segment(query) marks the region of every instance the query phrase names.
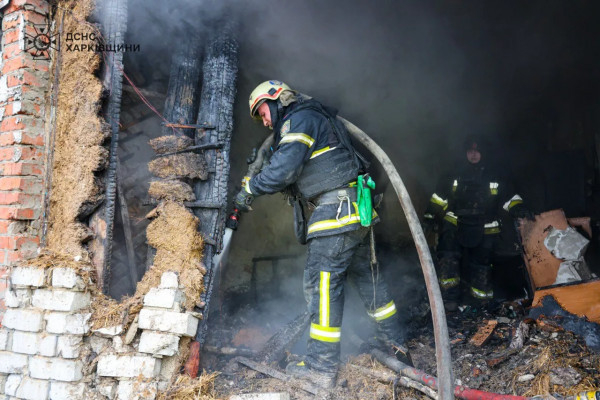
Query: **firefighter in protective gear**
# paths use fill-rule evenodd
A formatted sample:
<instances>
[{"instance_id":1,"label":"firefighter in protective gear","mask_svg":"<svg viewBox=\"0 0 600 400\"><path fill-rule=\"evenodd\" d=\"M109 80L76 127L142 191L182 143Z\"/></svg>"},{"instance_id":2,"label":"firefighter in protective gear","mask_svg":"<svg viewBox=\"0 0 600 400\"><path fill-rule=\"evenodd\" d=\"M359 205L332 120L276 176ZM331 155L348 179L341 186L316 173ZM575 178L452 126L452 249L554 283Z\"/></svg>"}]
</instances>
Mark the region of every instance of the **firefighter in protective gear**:
<instances>
[{"instance_id":1,"label":"firefighter in protective gear","mask_svg":"<svg viewBox=\"0 0 600 400\"><path fill-rule=\"evenodd\" d=\"M425 225L442 224L437 249L437 259L439 280L447 311L455 311L460 300L461 285L468 291L472 303L484 305L493 298L492 266L491 259L496 241L498 240L501 229L500 213L502 209L506 211L514 218L533 218L533 214L526 208L521 197L513 192L507 180L490 168L485 161L489 154L482 137L470 135L465 142L466 159L454 174L442 182L437 192L432 195L424 219ZM461 277L461 261L466 258L468 277Z\"/></svg>"},{"instance_id":2,"label":"firefighter in protective gear","mask_svg":"<svg viewBox=\"0 0 600 400\"><path fill-rule=\"evenodd\" d=\"M369 227L362 226L357 205L357 176L364 171L364 163L354 148L343 124L337 120L335 111L306 96L294 91L282 82L271 80L261 84L251 93L249 102L251 117L262 119L264 125L275 132L274 150L269 163L257 175L244 179L241 192L236 198L244 202L247 194L254 197L284 191L302 203L314 208L306 226L306 238L308 253L304 276L304 291L311 319L310 334L307 346L307 355L303 362L288 365L287 372L297 377L308 379L324 387L332 387L335 383L339 361L345 277L353 279L370 315L377 324L380 337L387 345L400 347L402 353L407 354L395 305L384 283L377 282L375 297L370 264ZM379 221L379 216L373 211L372 225Z\"/></svg>"}]
</instances>

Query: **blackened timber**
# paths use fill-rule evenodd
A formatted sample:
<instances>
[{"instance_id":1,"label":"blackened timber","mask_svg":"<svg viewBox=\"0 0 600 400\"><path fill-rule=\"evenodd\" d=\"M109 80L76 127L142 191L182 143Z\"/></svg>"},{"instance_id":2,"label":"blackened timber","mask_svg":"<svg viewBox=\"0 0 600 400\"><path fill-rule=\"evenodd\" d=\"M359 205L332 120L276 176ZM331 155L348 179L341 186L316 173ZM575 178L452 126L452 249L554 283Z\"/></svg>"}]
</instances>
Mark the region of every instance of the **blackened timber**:
<instances>
[{"instance_id":1,"label":"blackened timber","mask_svg":"<svg viewBox=\"0 0 600 400\"><path fill-rule=\"evenodd\" d=\"M205 302L204 317L199 326L196 339L202 346L205 339L210 307L210 302L217 266L212 264L213 256L221 250L226 217L227 195L230 166L229 162L231 137L233 129L233 109L235 97L238 68L238 44L233 35L233 25L231 21L218 25L220 30L216 32L207 45L203 67L203 77L201 97L197 123L215 126L214 130L205 130L203 134L197 133L196 145L220 142L225 143L221 149L208 149L203 153L210 169L214 168L215 174L209 174L208 180L195 183L194 190L197 201L207 201L220 203L222 208L216 209L195 208L194 213L200 218L200 228L204 238L216 238L217 244L204 246L204 264L207 269L204 282L205 291L201 294L201 301Z\"/></svg>"},{"instance_id":2,"label":"blackened timber","mask_svg":"<svg viewBox=\"0 0 600 400\"><path fill-rule=\"evenodd\" d=\"M188 152L200 152L204 150L211 149L219 149L223 147L225 143L221 142L217 142L219 143L208 143L200 145L192 146L188 147L184 149L172 152L157 155L157 157L163 157L171 155L183 153Z\"/></svg>"},{"instance_id":3,"label":"blackened timber","mask_svg":"<svg viewBox=\"0 0 600 400\"><path fill-rule=\"evenodd\" d=\"M195 124L196 116L198 111L199 99L198 91L201 74L201 44L197 34L190 34L189 41L178 41L177 47L172 59L167 96L164 109L164 118L173 124L184 125ZM173 134L173 127L166 125L162 125L162 135ZM194 131L182 130L176 129L176 133L184 134L194 140Z\"/></svg>"},{"instance_id":4,"label":"blackened timber","mask_svg":"<svg viewBox=\"0 0 600 400\"><path fill-rule=\"evenodd\" d=\"M192 208L198 208L219 209L222 207L222 204L212 201L193 201L187 202L182 203L187 207ZM157 205L161 202L159 200L151 199L145 199L142 204L145 205Z\"/></svg>"},{"instance_id":5,"label":"blackened timber","mask_svg":"<svg viewBox=\"0 0 600 400\"><path fill-rule=\"evenodd\" d=\"M104 89L108 92L108 98L103 113L110 128L111 137L109 148L109 163L106 173L106 202L90 217L90 227L95 235L94 239L90 242L89 247L92 253L92 261L98 273L99 283L104 293L108 293L110 278L110 264L112 252L113 233L117 185L117 157L122 90L123 52L107 52L105 56L105 64L102 72ZM127 0L108 0L100 3L98 11L100 18L102 35L105 43L121 43L125 36L127 24Z\"/></svg>"},{"instance_id":6,"label":"blackened timber","mask_svg":"<svg viewBox=\"0 0 600 400\"><path fill-rule=\"evenodd\" d=\"M197 115L199 102L199 85L201 74L201 55L202 57L201 44L198 34L190 31L189 40L177 42L177 47L172 58L167 95L164 108L164 116L167 121L171 121L174 124L195 124ZM194 131L188 130L180 130L162 125L162 135L167 135L175 133L183 134L195 140ZM155 249L148 245L146 264L146 270L152 265L155 253Z\"/></svg>"},{"instance_id":7,"label":"blackened timber","mask_svg":"<svg viewBox=\"0 0 600 400\"><path fill-rule=\"evenodd\" d=\"M289 351L294 344L302 335L304 331L306 331L310 321L310 314L306 311L297 317L282 328L268 340L258 354L258 361L268 364L272 362L278 362L285 357L286 351Z\"/></svg>"},{"instance_id":8,"label":"blackened timber","mask_svg":"<svg viewBox=\"0 0 600 400\"><path fill-rule=\"evenodd\" d=\"M132 234L130 218L129 212L122 184L120 162L117 166L118 175L117 180L117 192L125 240L127 256L127 264L129 269L129 273L133 290L134 292L138 281L137 270L135 259L135 251Z\"/></svg>"}]
</instances>

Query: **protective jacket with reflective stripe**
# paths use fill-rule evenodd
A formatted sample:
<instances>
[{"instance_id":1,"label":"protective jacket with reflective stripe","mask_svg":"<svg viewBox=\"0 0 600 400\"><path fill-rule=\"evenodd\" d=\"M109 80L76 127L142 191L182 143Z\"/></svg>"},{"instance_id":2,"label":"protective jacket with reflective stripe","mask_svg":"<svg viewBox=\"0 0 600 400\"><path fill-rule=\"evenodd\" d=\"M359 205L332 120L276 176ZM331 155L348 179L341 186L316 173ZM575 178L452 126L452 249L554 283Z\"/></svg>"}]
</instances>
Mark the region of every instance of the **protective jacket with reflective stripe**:
<instances>
[{"instance_id":1,"label":"protective jacket with reflective stripe","mask_svg":"<svg viewBox=\"0 0 600 400\"><path fill-rule=\"evenodd\" d=\"M334 116L328 114L316 100L305 100L301 102L292 103L286 110L283 117L275 126L275 149L268 165L257 175L251 178L248 186L252 194L256 196L282 191L292 185L297 193L307 200L313 200L321 194L340 188L347 187L356 180L361 168L354 156L354 149L348 149L339 140L334 127L338 129L338 134L348 134L340 131L344 126L339 126ZM319 236L326 236L354 230L360 228L360 221L355 204L344 202L342 209L338 215L338 204L326 204L317 206L309 219L307 239ZM376 217L373 223L379 222Z\"/></svg>"},{"instance_id":2,"label":"protective jacket with reflective stripe","mask_svg":"<svg viewBox=\"0 0 600 400\"><path fill-rule=\"evenodd\" d=\"M443 219L455 225L461 222L468 224L484 225L485 233L491 234L500 232L499 213L503 207L507 212L513 207L523 202L519 195L514 194L513 189L506 179L499 174L488 169L483 165L475 165L469 164L460 169L453 175L448 176L441 184L431 198L424 218L437 219Z\"/></svg>"}]
</instances>

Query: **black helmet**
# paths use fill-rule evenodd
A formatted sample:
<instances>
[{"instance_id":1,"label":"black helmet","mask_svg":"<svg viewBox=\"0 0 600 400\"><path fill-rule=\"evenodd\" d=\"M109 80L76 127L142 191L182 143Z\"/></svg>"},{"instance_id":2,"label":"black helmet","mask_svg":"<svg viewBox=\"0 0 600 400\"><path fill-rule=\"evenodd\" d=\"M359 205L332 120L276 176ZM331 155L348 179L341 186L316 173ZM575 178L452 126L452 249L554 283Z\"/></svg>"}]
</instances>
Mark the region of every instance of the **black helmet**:
<instances>
[{"instance_id":1,"label":"black helmet","mask_svg":"<svg viewBox=\"0 0 600 400\"><path fill-rule=\"evenodd\" d=\"M470 135L465 138L463 149L465 150L465 151L473 149L478 151L483 154L486 148L486 140L480 135Z\"/></svg>"}]
</instances>

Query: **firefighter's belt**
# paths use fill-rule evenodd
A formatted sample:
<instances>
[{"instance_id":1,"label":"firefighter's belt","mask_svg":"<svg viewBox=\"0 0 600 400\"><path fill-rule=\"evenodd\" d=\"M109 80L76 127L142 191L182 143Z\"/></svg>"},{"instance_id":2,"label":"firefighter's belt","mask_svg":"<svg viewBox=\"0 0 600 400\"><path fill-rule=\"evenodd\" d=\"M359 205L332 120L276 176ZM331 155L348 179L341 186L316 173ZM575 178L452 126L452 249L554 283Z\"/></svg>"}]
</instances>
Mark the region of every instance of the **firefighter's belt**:
<instances>
[{"instance_id":1,"label":"firefighter's belt","mask_svg":"<svg viewBox=\"0 0 600 400\"><path fill-rule=\"evenodd\" d=\"M347 187L333 190L322 194L312 201L315 205L319 206L327 204L339 204L342 198L346 196L350 199L350 202L357 202L357 192L356 187Z\"/></svg>"}]
</instances>

